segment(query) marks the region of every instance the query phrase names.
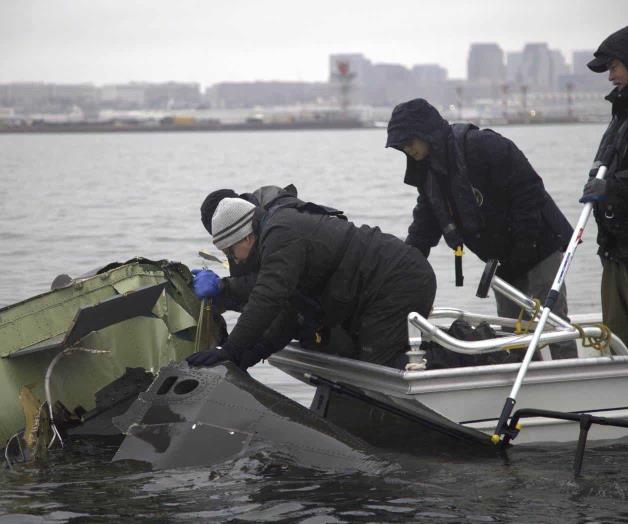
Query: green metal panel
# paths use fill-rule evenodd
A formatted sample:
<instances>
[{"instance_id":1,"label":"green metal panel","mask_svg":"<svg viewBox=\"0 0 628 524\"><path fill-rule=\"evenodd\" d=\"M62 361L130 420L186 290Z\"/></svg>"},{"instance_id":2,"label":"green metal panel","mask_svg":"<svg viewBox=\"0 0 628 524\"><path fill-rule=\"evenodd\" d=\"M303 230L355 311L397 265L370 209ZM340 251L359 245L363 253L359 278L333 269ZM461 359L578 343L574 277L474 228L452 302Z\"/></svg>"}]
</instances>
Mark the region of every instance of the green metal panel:
<instances>
[{"instance_id":1,"label":"green metal panel","mask_svg":"<svg viewBox=\"0 0 628 524\"><path fill-rule=\"evenodd\" d=\"M160 296L154 309L155 317L135 317L89 334L81 340L80 347L110 351L105 354L95 354L79 351L72 351L62 357L53 370L51 383L52 401L59 400L71 411L80 406L87 410L94 408L94 393L124 374L126 367L141 367L153 373L173 359L177 361L194 352L194 331L190 334L185 331L195 327L200 304L189 287L190 272L184 265L140 259L90 278L69 287L49 292L0 310L0 355L6 357L15 351L63 333L68 329L79 307L94 304L119 293L126 293L147 285L167 281L166 292ZM19 390L24 384L35 384L34 392L43 402L45 398L44 385L45 373L51 361L62 350L56 349L13 358L0 358L0 446L24 425L24 418L18 399Z\"/></svg>"}]
</instances>

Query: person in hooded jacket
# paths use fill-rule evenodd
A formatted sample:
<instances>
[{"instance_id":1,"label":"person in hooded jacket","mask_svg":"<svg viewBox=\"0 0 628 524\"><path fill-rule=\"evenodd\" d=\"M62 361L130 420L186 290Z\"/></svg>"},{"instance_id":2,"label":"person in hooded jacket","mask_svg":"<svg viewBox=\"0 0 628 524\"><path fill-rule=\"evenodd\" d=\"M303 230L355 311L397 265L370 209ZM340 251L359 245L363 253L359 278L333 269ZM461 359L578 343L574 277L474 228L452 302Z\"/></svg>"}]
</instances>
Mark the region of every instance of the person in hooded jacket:
<instances>
[{"instance_id":1,"label":"person in hooded jacket","mask_svg":"<svg viewBox=\"0 0 628 524\"><path fill-rule=\"evenodd\" d=\"M459 251L465 246L485 262L496 258L499 262L498 275L526 294L544 300L552 284L573 230L546 190L541 179L523 154L512 141L489 129L479 129L473 124L449 124L425 99L414 99L396 106L389 121L386 147L392 147L406 154L407 164L404 182L417 188L419 193L406 243L419 249L427 258L442 236L450 248ZM577 356L575 341L569 341L550 346L553 358L571 358ZM498 315L517 319L520 309L513 303L496 293ZM553 312L567 319L566 290L564 286Z\"/></svg>"},{"instance_id":2,"label":"person in hooded jacket","mask_svg":"<svg viewBox=\"0 0 628 524\"><path fill-rule=\"evenodd\" d=\"M414 310L425 316L429 315L436 291L436 283L433 270L423 255L393 236L367 226L358 227L349 222L327 214L314 213L303 207L281 207L265 210L239 198L223 198L212 216L213 243L239 265L255 253L259 260L258 276L234 328L220 348L202 351L186 358L191 365L207 366L229 359L245 370L281 347L259 347L259 342L271 325L277 321L296 293L320 304L324 323L328 326L341 326L356 340L359 352L353 357L369 362L398 367L408 348L407 315Z\"/></svg>"},{"instance_id":3,"label":"person in hooded jacket","mask_svg":"<svg viewBox=\"0 0 628 524\"><path fill-rule=\"evenodd\" d=\"M598 231L599 255L603 265L601 291L603 322L628 346L628 81L628 27L624 27L605 39L594 54L595 58L587 64L590 69L597 73L609 72L609 79L615 87L606 98L612 105L612 119L601 141L589 181L585 185L580 202L593 202ZM604 179L595 179L599 162L607 163L607 172Z\"/></svg>"}]
</instances>

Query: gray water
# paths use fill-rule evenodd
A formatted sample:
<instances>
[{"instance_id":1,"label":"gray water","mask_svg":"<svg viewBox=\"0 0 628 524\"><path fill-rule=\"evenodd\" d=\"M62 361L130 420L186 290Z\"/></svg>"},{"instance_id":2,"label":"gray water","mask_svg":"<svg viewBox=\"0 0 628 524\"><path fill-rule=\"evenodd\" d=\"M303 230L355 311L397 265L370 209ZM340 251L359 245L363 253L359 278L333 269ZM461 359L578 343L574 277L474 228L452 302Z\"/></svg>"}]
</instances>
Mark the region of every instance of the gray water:
<instances>
[{"instance_id":1,"label":"gray water","mask_svg":"<svg viewBox=\"0 0 628 524\"><path fill-rule=\"evenodd\" d=\"M0 135L0 307L45 291L59 272L75 276L114 260L121 261L137 256L178 260L194 267L203 265L197 250L212 247L200 221L199 207L207 192L226 186L242 192L267 184L296 184L302 197L343 209L354 222L381 226L383 230L404 238L417 192L402 183L405 161L399 152L384 149L385 129L356 131L65 135ZM384 476L338 475L285 466L271 455L249 457L211 469L201 468L152 473L136 467L109 463L116 444L78 441L66 452L56 451L49 465L0 473L0 522L208 521L301 522L628 522L627 445L586 451L584 476L575 480L571 472L573 446L542 450L512 449L507 456L467 457L441 450L427 450L419 456L386 456L399 467ZM517 143L543 178L546 186L573 225L582 209L577 201L604 127L599 125L505 127L497 130ZM465 287L454 288L453 255L442 244L429 256L438 276L437 306L454 306L486 313L495 312L493 299L475 299L475 289L484 265L471 254L464 256ZM567 280L570 313L599 311L600 266L595 253L595 223L591 223ZM307 406L313 390L263 363L250 370L255 378Z\"/></svg>"}]
</instances>

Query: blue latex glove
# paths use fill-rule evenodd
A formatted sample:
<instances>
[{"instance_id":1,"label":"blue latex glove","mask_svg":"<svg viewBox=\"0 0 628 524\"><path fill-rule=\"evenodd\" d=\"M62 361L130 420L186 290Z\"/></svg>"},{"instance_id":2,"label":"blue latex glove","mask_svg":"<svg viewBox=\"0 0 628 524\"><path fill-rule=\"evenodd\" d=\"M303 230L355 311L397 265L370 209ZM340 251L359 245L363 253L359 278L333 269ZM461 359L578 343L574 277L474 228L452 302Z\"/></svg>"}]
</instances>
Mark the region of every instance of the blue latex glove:
<instances>
[{"instance_id":1,"label":"blue latex glove","mask_svg":"<svg viewBox=\"0 0 628 524\"><path fill-rule=\"evenodd\" d=\"M213 271L206 269L192 269L193 279L193 288L194 292L199 299L210 298L215 298L219 296L222 290L221 278Z\"/></svg>"},{"instance_id":2,"label":"blue latex glove","mask_svg":"<svg viewBox=\"0 0 628 524\"><path fill-rule=\"evenodd\" d=\"M606 194L607 186L605 179L590 178L583 188L583 192L582 196L579 200L580 203L596 202L600 202L607 199L607 192Z\"/></svg>"}]
</instances>

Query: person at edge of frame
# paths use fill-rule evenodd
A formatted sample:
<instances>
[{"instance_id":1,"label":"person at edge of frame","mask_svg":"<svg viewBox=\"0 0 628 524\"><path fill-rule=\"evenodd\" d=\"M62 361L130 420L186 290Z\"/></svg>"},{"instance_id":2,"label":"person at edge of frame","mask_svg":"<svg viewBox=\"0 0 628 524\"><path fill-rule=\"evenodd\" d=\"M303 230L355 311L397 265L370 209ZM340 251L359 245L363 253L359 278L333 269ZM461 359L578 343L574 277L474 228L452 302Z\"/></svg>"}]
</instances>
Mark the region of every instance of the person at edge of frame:
<instances>
[{"instance_id":1,"label":"person at edge of frame","mask_svg":"<svg viewBox=\"0 0 628 524\"><path fill-rule=\"evenodd\" d=\"M255 253L260 262L257 278L235 326L221 347L198 352L186 358L191 365L207 366L229 359L244 370L282 348L275 341L265 341L268 331L284 332L286 306L297 293L320 305L322 323L327 326L340 326L356 340L358 349L352 358L393 367L401 367L400 360L405 361L408 347L407 330L407 315L415 310L426 317L431 310L436 290L436 280L433 270L422 254L397 238L365 225L358 227L350 222L331 216L293 207L282 207L266 210L240 198L223 198L213 214L211 227L214 245L239 265ZM206 295L217 297L221 294L221 280Z\"/></svg>"},{"instance_id":2,"label":"person at edge of frame","mask_svg":"<svg viewBox=\"0 0 628 524\"><path fill-rule=\"evenodd\" d=\"M498 259L500 263L497 274L525 294L544 300L551 287L573 230L544 187L543 182L524 155L512 141L489 129L480 129L472 124L449 124L425 99L415 99L396 105L389 122L386 147L392 147L406 154L407 162L404 183L418 188L419 193L406 243L417 248L427 257L443 236L449 247L459 251L463 245L484 261ZM552 358L574 358L578 356L575 340L550 345ZM498 316L517 319L521 309L506 298L496 294ZM566 289L564 285L552 312L568 320Z\"/></svg>"},{"instance_id":3,"label":"person at edge of frame","mask_svg":"<svg viewBox=\"0 0 628 524\"><path fill-rule=\"evenodd\" d=\"M593 72L600 73L608 71L608 78L615 88L605 97L612 105L612 117L608 128L602 137L590 178L585 185L580 203L594 202L594 213L598 227L597 241L599 245L598 253L602 263L601 299L604 324L628 346L628 87L628 26L608 36L599 46L588 66ZM604 179L596 179L597 166L610 147L612 158Z\"/></svg>"}]
</instances>

